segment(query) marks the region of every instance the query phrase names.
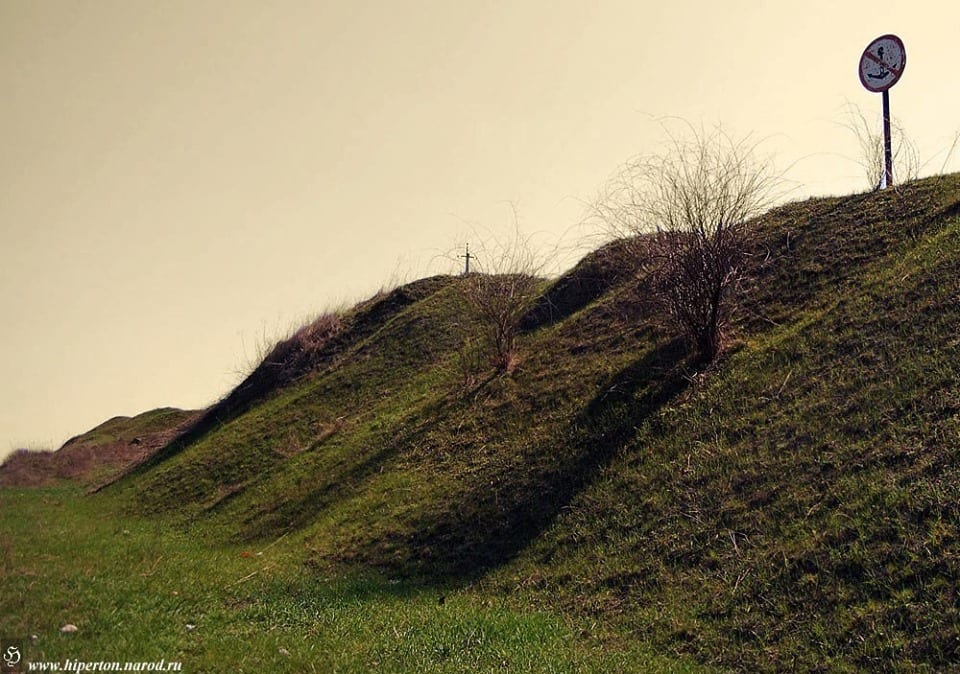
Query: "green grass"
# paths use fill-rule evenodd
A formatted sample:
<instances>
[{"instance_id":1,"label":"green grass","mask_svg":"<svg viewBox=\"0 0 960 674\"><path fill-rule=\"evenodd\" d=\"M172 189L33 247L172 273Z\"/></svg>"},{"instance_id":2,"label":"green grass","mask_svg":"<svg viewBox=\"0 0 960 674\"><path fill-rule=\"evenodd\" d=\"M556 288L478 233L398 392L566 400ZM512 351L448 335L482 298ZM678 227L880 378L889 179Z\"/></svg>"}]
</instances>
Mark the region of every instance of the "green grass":
<instances>
[{"instance_id":1,"label":"green grass","mask_svg":"<svg viewBox=\"0 0 960 674\"><path fill-rule=\"evenodd\" d=\"M99 425L93 429L68 441L67 443L106 444L117 441L129 441L134 438L164 431L184 421L191 413L171 408L161 408L143 413L134 417L115 417Z\"/></svg>"},{"instance_id":2,"label":"green grass","mask_svg":"<svg viewBox=\"0 0 960 674\"><path fill-rule=\"evenodd\" d=\"M812 292L797 295L791 310L776 303L777 325L758 323L743 335L738 350L638 427L638 433L515 564L498 573L505 589L535 574L538 588L572 611L608 614L624 628L706 661L745 671L792 669L940 671L954 666L960 653L960 608L953 592L960 578L960 455L960 219L949 216L908 232L902 220L879 221L860 231L861 258L855 266L822 266ZM879 198L851 201L866 220ZM808 241L829 234L818 228L801 233ZM795 242L793 253L802 265L807 251Z\"/></svg>"},{"instance_id":3,"label":"green grass","mask_svg":"<svg viewBox=\"0 0 960 674\"><path fill-rule=\"evenodd\" d=\"M427 586L375 575L326 578L301 565L302 553L283 540L263 546L208 545L199 537L178 531L163 521L123 517L107 497L88 498L70 489L25 490L0 490L0 571L3 579L0 597L0 636L24 640L37 636L26 650L31 661L180 661L185 672L596 672L619 671L680 672L697 670L640 649L601 649L598 640L578 635L578 626L551 612L523 608L505 599L487 597L475 590ZM79 628L75 634L60 634L60 627L70 622Z\"/></svg>"},{"instance_id":4,"label":"green grass","mask_svg":"<svg viewBox=\"0 0 960 674\"><path fill-rule=\"evenodd\" d=\"M465 312L463 279L436 279L409 296L403 289L346 314L344 331L304 370L158 456L157 460L92 499L65 492L1 492L10 539L5 586L28 587L32 559L57 536L30 521L52 521L62 498L78 520L61 532L80 552L74 561L57 556L44 580L57 599L11 630L43 629L52 644L69 644L54 631L72 591L99 621L114 620L88 638L129 629L127 645L145 638L145 625L166 629L164 649L198 658L199 668L217 669L216 657L243 670L287 650L278 667L354 670L496 671L505 658L514 671L668 670L687 659L733 671L862 670L942 671L960 660L960 453L960 176L944 176L881 192L787 204L756 221L753 279L739 316L737 336L720 362L699 371L657 317L615 247L599 252L548 288L518 342L518 366L509 376L462 371L463 346L475 343L478 326ZM115 584L121 604L86 590L92 581ZM197 621L195 632L177 631L183 621ZM89 544L70 538L89 528ZM133 615L140 600L151 617Z\"/></svg>"}]
</instances>

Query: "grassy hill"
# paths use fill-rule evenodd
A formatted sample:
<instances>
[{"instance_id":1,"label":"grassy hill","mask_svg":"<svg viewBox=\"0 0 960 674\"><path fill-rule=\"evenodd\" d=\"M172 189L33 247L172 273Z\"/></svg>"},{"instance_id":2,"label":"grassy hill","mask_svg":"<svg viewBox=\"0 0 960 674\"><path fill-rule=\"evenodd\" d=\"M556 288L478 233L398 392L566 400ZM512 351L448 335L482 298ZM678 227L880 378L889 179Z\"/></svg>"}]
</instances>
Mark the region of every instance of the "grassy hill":
<instances>
[{"instance_id":1,"label":"grassy hill","mask_svg":"<svg viewBox=\"0 0 960 674\"><path fill-rule=\"evenodd\" d=\"M0 486L48 486L65 483L78 484L93 488L116 479L132 465L136 464L166 445L197 419L197 413L171 408L161 408L132 417L115 417L85 433L70 439L56 452L46 451L21 450L8 457L0 466Z\"/></svg>"},{"instance_id":2,"label":"grassy hill","mask_svg":"<svg viewBox=\"0 0 960 674\"><path fill-rule=\"evenodd\" d=\"M760 235L751 259L754 280L739 318L737 337L722 360L703 371L687 358L682 344L654 318L626 246L615 242L590 255L561 279L543 284L523 323L517 368L508 376L474 366L479 326L464 301L469 277L436 277L380 295L337 317L324 316L280 344L245 382L186 431L98 498L115 499L131 514L144 515L226 545L269 546L279 541L319 577L342 577L362 571L427 587L457 588L473 597L500 596L573 617L612 649L639 640L658 650L737 670L949 669L960 657L960 544L958 532L960 493L960 175L925 180L884 192L798 202L774 210L755 223Z\"/></svg>"},{"instance_id":3,"label":"grassy hill","mask_svg":"<svg viewBox=\"0 0 960 674\"><path fill-rule=\"evenodd\" d=\"M525 577L547 596L563 596L570 607L617 617L639 634L658 633L658 640L712 662L745 669L952 669L960 659L960 608L955 591L960 574L958 531L960 492L960 227L955 179L944 193L938 181L925 181L902 191L791 205L769 215L764 224L770 255L750 308L754 318L740 345L716 370L694 377L674 401L645 416L602 475L573 499L549 528L499 580L507 584Z\"/></svg>"}]
</instances>

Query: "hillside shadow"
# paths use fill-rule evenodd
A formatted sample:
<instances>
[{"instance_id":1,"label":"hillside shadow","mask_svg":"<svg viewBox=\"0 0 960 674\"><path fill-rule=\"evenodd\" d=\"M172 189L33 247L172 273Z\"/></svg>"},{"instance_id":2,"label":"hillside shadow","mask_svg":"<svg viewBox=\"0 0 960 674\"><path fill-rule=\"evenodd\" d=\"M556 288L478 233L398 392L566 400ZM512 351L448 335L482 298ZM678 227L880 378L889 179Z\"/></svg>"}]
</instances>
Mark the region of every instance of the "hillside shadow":
<instances>
[{"instance_id":1,"label":"hillside shadow","mask_svg":"<svg viewBox=\"0 0 960 674\"><path fill-rule=\"evenodd\" d=\"M559 322L588 306L616 287L636 277L641 267L638 261L640 257L633 239L621 239L609 243L583 258L575 267L556 280L536 301L520 322L522 332L530 332Z\"/></svg>"},{"instance_id":2,"label":"hillside shadow","mask_svg":"<svg viewBox=\"0 0 960 674\"><path fill-rule=\"evenodd\" d=\"M332 467L328 468L312 482L309 489L296 495L277 490L282 499L267 503L265 508L245 514L242 523L240 538L246 541L262 540L277 536L278 531L285 533L298 530L306 526L324 511L339 501L345 501L362 491L367 480L373 476L383 472L385 467L406 449L417 444L442 422L444 408L451 403L441 400L424 408L421 413L429 421L421 424L413 424L396 434L385 435L371 440ZM316 448L309 451L322 452L323 448ZM221 507L219 502L212 509Z\"/></svg>"},{"instance_id":3,"label":"hillside shadow","mask_svg":"<svg viewBox=\"0 0 960 674\"><path fill-rule=\"evenodd\" d=\"M610 378L578 416L558 435L537 448L542 461L535 466L515 464L493 470L470 481L446 509L420 518L402 545L404 552L396 561L384 565L390 573L432 579L437 582L468 582L513 559L544 531L581 491L588 487L625 445L635 437L638 428L685 389L689 381L683 370L685 350L680 342L671 342L656 349ZM531 461L538 462L537 455L528 455Z\"/></svg>"}]
</instances>

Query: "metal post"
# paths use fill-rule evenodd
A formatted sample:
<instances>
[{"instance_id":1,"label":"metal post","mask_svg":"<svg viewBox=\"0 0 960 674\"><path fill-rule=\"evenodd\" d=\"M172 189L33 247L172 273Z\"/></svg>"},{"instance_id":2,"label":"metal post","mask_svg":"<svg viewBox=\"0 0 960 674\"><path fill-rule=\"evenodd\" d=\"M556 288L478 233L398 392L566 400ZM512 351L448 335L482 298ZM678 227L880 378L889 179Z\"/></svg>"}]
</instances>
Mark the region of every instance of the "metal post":
<instances>
[{"instance_id":1,"label":"metal post","mask_svg":"<svg viewBox=\"0 0 960 674\"><path fill-rule=\"evenodd\" d=\"M885 188L892 187L893 181L892 147L890 115L889 94L889 90L883 90L882 95L883 119L884 147L885 176Z\"/></svg>"}]
</instances>

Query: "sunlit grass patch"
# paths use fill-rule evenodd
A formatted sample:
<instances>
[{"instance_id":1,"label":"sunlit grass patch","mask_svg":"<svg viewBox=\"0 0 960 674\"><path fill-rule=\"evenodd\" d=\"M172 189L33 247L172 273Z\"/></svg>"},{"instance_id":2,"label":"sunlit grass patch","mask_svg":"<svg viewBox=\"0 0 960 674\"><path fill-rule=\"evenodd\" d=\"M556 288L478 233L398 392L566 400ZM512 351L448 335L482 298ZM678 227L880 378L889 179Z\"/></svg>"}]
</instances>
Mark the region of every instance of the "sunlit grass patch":
<instances>
[{"instance_id":1,"label":"sunlit grass patch","mask_svg":"<svg viewBox=\"0 0 960 674\"><path fill-rule=\"evenodd\" d=\"M258 547L207 545L196 532L178 530L164 521L125 516L107 496L90 497L69 489L32 490L0 489L0 635L27 643L27 658L34 661L182 662L184 672L276 671L281 672L531 672L694 671L642 648L600 650L595 643L576 638L575 626L554 613L524 609L473 590L377 576L323 577L301 564L303 551L284 540ZM66 623L78 626L74 634L60 632Z\"/></svg>"}]
</instances>

